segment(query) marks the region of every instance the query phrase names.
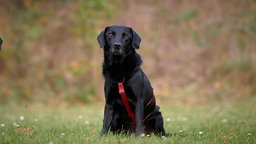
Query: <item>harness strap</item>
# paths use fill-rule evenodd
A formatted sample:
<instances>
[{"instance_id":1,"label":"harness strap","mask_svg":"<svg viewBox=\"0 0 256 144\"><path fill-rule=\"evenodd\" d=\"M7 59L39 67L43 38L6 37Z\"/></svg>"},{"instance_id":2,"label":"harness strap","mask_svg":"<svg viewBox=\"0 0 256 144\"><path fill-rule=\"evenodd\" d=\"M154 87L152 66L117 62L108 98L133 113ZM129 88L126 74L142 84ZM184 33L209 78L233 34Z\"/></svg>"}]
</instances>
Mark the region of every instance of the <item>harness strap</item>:
<instances>
[{"instance_id":1,"label":"harness strap","mask_svg":"<svg viewBox=\"0 0 256 144\"><path fill-rule=\"evenodd\" d=\"M128 112L129 117L132 119L134 125L135 123L136 125L136 122L134 114L132 111L128 102L128 100L124 90L124 87L122 82L119 82L118 84L119 92L120 96L121 94L121 98L123 102L127 112Z\"/></svg>"},{"instance_id":2,"label":"harness strap","mask_svg":"<svg viewBox=\"0 0 256 144\"><path fill-rule=\"evenodd\" d=\"M152 112L148 114L143 120L144 123L152 114Z\"/></svg>"},{"instance_id":3,"label":"harness strap","mask_svg":"<svg viewBox=\"0 0 256 144\"><path fill-rule=\"evenodd\" d=\"M136 121L135 116L132 110L131 109L131 108L128 101L127 97L125 93L123 82L118 82L118 85L119 93L121 96L122 102L123 102L129 117L132 119L133 124L136 124ZM143 120L144 123L150 116L151 116L152 112L148 114ZM147 103L145 107L149 106L153 99L151 98L148 103Z\"/></svg>"},{"instance_id":4,"label":"harness strap","mask_svg":"<svg viewBox=\"0 0 256 144\"><path fill-rule=\"evenodd\" d=\"M153 100L153 99L152 97L146 105L145 108L149 106Z\"/></svg>"}]
</instances>

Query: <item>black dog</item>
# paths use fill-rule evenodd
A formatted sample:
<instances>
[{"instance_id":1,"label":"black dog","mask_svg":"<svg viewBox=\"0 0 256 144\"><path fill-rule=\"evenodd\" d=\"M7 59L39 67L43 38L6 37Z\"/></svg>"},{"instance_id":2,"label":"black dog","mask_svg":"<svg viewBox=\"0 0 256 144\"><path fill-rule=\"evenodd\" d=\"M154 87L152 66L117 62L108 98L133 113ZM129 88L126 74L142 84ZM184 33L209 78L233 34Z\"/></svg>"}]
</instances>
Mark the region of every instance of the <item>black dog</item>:
<instances>
[{"instance_id":1,"label":"black dog","mask_svg":"<svg viewBox=\"0 0 256 144\"><path fill-rule=\"evenodd\" d=\"M105 105L103 125L102 134L105 135L110 131L116 133L120 132L131 133L135 133L136 136L143 136L152 133L164 136L166 135L163 125L163 120L159 106L156 106L152 87L147 77L139 66L143 63L142 62L140 55L136 53L135 49L139 49L141 40L137 33L128 27L122 26L112 26L104 28L106 29L100 33L97 39L101 48L104 48L104 54L103 73L105 80L105 85L104 87L106 104Z\"/></svg>"}]
</instances>

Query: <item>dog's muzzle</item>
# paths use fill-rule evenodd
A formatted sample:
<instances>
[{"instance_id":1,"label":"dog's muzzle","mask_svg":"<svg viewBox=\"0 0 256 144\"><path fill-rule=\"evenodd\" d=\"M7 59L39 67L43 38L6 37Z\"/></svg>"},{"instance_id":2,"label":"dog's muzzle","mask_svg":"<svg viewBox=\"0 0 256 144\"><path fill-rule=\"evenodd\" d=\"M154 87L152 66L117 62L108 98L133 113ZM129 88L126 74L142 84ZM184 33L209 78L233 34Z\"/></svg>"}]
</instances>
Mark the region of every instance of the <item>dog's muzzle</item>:
<instances>
[{"instance_id":1,"label":"dog's muzzle","mask_svg":"<svg viewBox=\"0 0 256 144\"><path fill-rule=\"evenodd\" d=\"M112 51L112 53L114 56L118 56L122 55L122 54L121 50L116 50Z\"/></svg>"},{"instance_id":2,"label":"dog's muzzle","mask_svg":"<svg viewBox=\"0 0 256 144\"><path fill-rule=\"evenodd\" d=\"M121 43L114 43L112 50L112 54L116 56L118 56L122 55Z\"/></svg>"}]
</instances>

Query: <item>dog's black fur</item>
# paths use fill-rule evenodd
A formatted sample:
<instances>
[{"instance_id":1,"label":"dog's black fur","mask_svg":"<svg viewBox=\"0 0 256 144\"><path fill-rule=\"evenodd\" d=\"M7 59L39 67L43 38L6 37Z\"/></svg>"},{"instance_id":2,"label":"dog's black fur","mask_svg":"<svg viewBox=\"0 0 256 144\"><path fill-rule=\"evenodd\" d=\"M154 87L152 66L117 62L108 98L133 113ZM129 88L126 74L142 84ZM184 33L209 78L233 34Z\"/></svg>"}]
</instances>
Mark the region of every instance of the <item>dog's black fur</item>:
<instances>
[{"instance_id":1,"label":"dog's black fur","mask_svg":"<svg viewBox=\"0 0 256 144\"><path fill-rule=\"evenodd\" d=\"M141 40L138 34L129 27L121 26L110 26L105 28L105 30L100 33L97 39L100 47L104 49L104 54L103 73L105 80L104 90L105 92L105 105L103 125L102 134L105 135L110 131L114 133L124 132L131 133L135 133L136 136L144 136L142 135L153 133L157 135L165 136L166 134L163 125L163 119L161 114L159 106L156 106L155 102L155 98L153 94L153 90L149 81L147 77L140 67L142 63L141 56L137 54L135 50L140 48L140 42ZM136 124L132 124L132 119L129 117L118 91L118 82L123 82L126 95L129 102L131 108L135 115ZM151 113L152 113L149 118L147 118L143 123L143 119ZM147 103L152 99L152 101L149 106L146 107Z\"/></svg>"}]
</instances>

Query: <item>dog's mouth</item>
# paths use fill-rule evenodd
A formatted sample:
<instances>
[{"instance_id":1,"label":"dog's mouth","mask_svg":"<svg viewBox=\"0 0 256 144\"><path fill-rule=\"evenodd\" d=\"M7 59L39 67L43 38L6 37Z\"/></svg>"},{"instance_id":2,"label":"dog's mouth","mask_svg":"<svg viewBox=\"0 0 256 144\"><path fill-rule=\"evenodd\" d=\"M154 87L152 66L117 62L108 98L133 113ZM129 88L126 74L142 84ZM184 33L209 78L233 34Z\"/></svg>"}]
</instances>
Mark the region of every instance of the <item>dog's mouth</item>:
<instances>
[{"instance_id":1,"label":"dog's mouth","mask_svg":"<svg viewBox=\"0 0 256 144\"><path fill-rule=\"evenodd\" d=\"M116 51L118 50L114 51L111 53L115 56L121 56L122 54L122 52L120 51Z\"/></svg>"},{"instance_id":2,"label":"dog's mouth","mask_svg":"<svg viewBox=\"0 0 256 144\"><path fill-rule=\"evenodd\" d=\"M118 51L114 51L113 50L112 55L113 56L109 57L110 59L110 63L111 61L110 65L115 64L122 64L124 60L125 57L124 56L122 52Z\"/></svg>"}]
</instances>

